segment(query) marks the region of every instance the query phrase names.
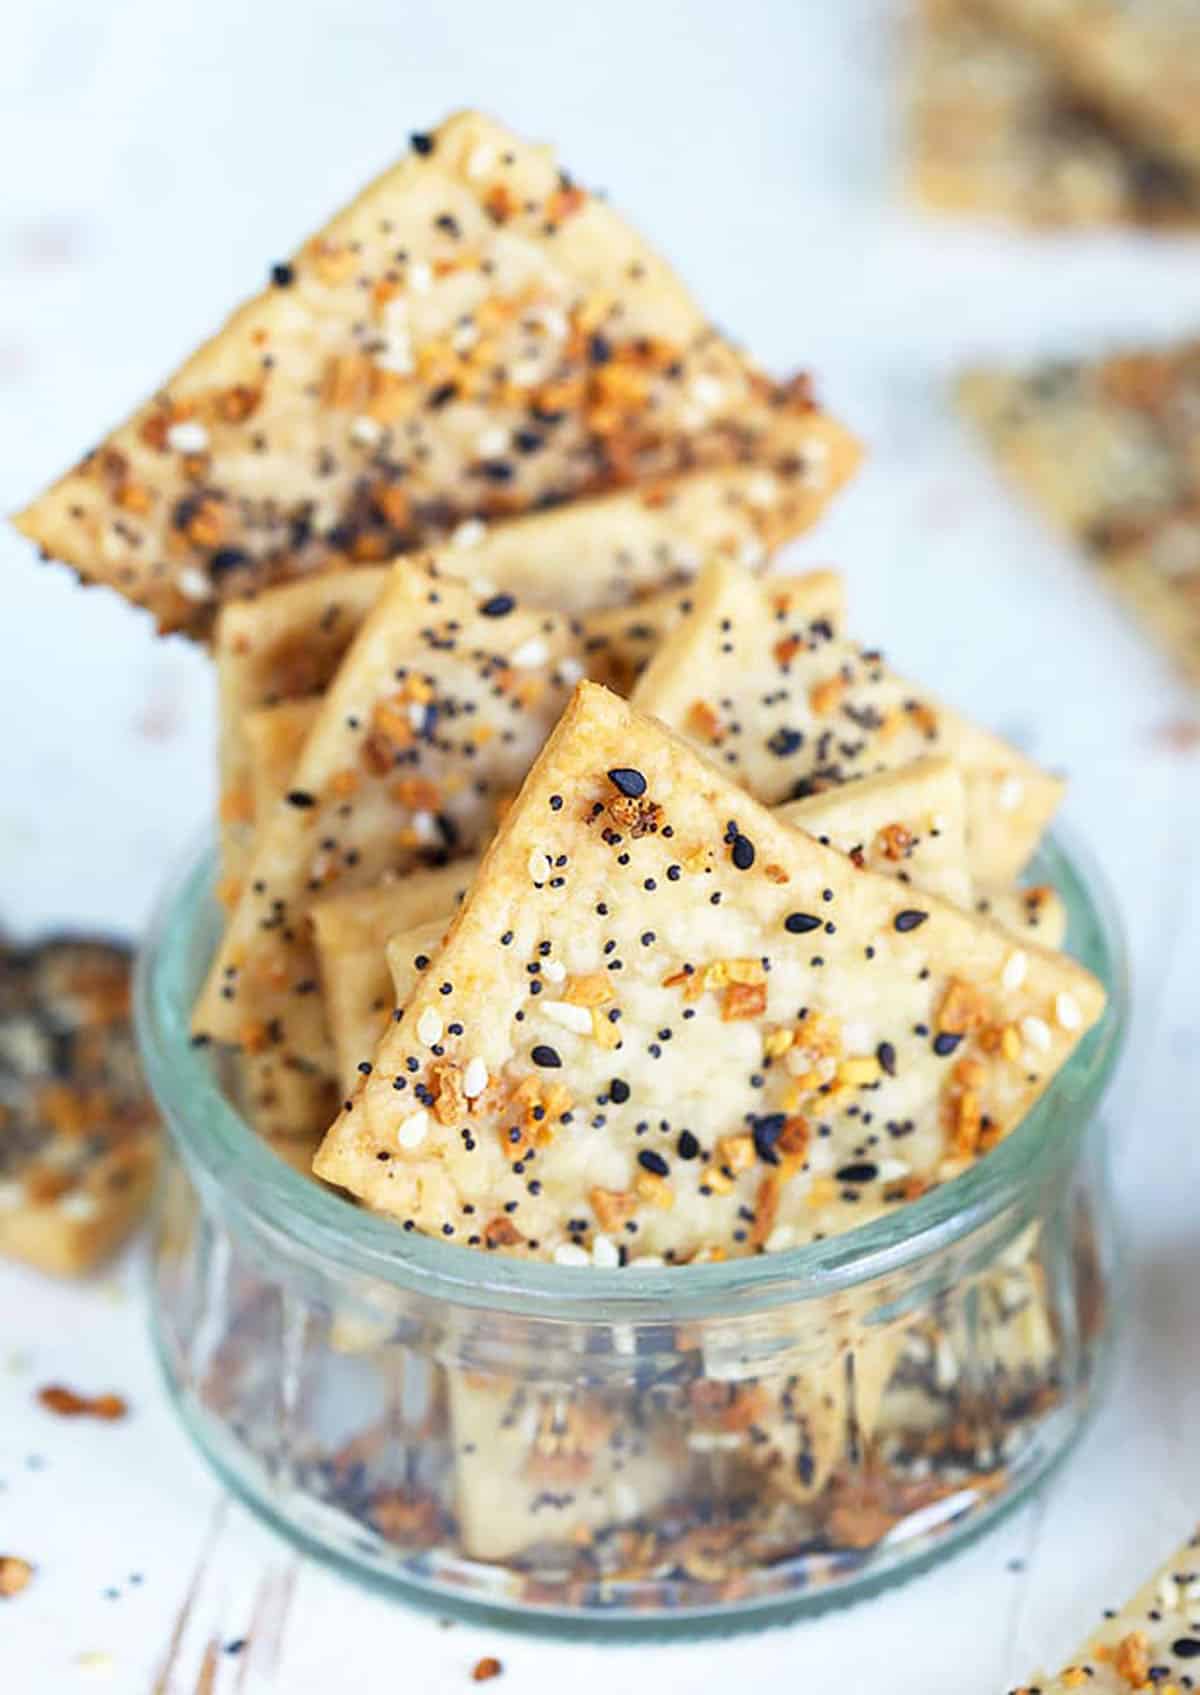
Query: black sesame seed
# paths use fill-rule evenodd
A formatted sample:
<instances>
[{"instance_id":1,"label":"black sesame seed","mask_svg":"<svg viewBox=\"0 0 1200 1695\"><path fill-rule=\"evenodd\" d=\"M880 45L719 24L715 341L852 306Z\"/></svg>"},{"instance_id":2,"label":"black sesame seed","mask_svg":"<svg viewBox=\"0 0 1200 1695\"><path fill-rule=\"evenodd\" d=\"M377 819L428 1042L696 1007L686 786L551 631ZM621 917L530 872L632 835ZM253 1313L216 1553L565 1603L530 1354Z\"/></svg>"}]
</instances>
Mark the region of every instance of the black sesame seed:
<instances>
[{"instance_id":1,"label":"black sesame seed","mask_svg":"<svg viewBox=\"0 0 1200 1695\"><path fill-rule=\"evenodd\" d=\"M317 804L316 798L312 793L301 790L292 790L287 793L287 802L294 807L302 809L312 808Z\"/></svg>"},{"instance_id":2,"label":"black sesame seed","mask_svg":"<svg viewBox=\"0 0 1200 1695\"><path fill-rule=\"evenodd\" d=\"M684 1129L680 1134L677 1141L677 1151L680 1158L686 1160L692 1160L699 1156L700 1148L700 1143L694 1134L689 1130Z\"/></svg>"},{"instance_id":3,"label":"black sesame seed","mask_svg":"<svg viewBox=\"0 0 1200 1695\"><path fill-rule=\"evenodd\" d=\"M556 1049L548 1045L540 1044L533 1047L531 1054L531 1058L536 1065L546 1068L557 1068L561 1066L561 1059Z\"/></svg>"},{"instance_id":4,"label":"black sesame seed","mask_svg":"<svg viewBox=\"0 0 1200 1695\"><path fill-rule=\"evenodd\" d=\"M896 1068L896 1054L894 1046L889 1042L884 1041L879 1044L876 1050L876 1057L882 1070L889 1076L894 1076Z\"/></svg>"},{"instance_id":5,"label":"black sesame seed","mask_svg":"<svg viewBox=\"0 0 1200 1695\"><path fill-rule=\"evenodd\" d=\"M894 920L894 928L901 933L906 933L916 929L928 919L928 913L915 909L903 909L896 916Z\"/></svg>"},{"instance_id":6,"label":"black sesame seed","mask_svg":"<svg viewBox=\"0 0 1200 1695\"><path fill-rule=\"evenodd\" d=\"M758 1157L768 1164L777 1165L779 1160L775 1145L785 1126L786 1118L783 1113L776 1113L752 1119L753 1139Z\"/></svg>"},{"instance_id":7,"label":"black sesame seed","mask_svg":"<svg viewBox=\"0 0 1200 1695\"><path fill-rule=\"evenodd\" d=\"M638 1155L638 1162L644 1169L653 1174L662 1177L669 1176L669 1164L660 1154L651 1150L641 1150Z\"/></svg>"},{"instance_id":8,"label":"black sesame seed","mask_svg":"<svg viewBox=\"0 0 1200 1695\"><path fill-rule=\"evenodd\" d=\"M277 263L271 267L270 277L273 284L278 287L285 288L291 286L295 279L294 267L286 263Z\"/></svg>"},{"instance_id":9,"label":"black sesame seed","mask_svg":"<svg viewBox=\"0 0 1200 1695\"><path fill-rule=\"evenodd\" d=\"M755 849L752 842L747 838L738 834L733 840L731 847L731 858L736 869L747 870L753 865L755 857Z\"/></svg>"},{"instance_id":10,"label":"black sesame seed","mask_svg":"<svg viewBox=\"0 0 1200 1695\"><path fill-rule=\"evenodd\" d=\"M932 1046L935 1053L940 1057L946 1057L954 1053L962 1041L961 1033L942 1032L935 1036Z\"/></svg>"},{"instance_id":11,"label":"black sesame seed","mask_svg":"<svg viewBox=\"0 0 1200 1695\"><path fill-rule=\"evenodd\" d=\"M410 137L410 141L413 151L422 156L428 156L434 151L435 145L434 138L427 133L415 132Z\"/></svg>"},{"instance_id":12,"label":"black sesame seed","mask_svg":"<svg viewBox=\"0 0 1200 1695\"><path fill-rule=\"evenodd\" d=\"M1193 1659L1200 1658L1200 1638L1189 1636L1185 1636L1176 1639L1172 1644L1172 1654L1181 1659Z\"/></svg>"},{"instance_id":13,"label":"black sesame seed","mask_svg":"<svg viewBox=\"0 0 1200 1695\"><path fill-rule=\"evenodd\" d=\"M791 934L804 934L820 928L822 921L817 917L808 913L796 912L788 915L784 922L785 929Z\"/></svg>"},{"instance_id":14,"label":"black sesame seed","mask_svg":"<svg viewBox=\"0 0 1200 1695\"><path fill-rule=\"evenodd\" d=\"M647 786L645 776L637 769L617 767L609 770L606 775L620 793L628 798L638 799L645 794Z\"/></svg>"},{"instance_id":15,"label":"black sesame seed","mask_svg":"<svg viewBox=\"0 0 1200 1695\"><path fill-rule=\"evenodd\" d=\"M876 1165L870 1162L853 1162L839 1169L836 1173L839 1182L850 1184L866 1183L874 1179L878 1174L878 1169Z\"/></svg>"},{"instance_id":16,"label":"black sesame seed","mask_svg":"<svg viewBox=\"0 0 1200 1695\"><path fill-rule=\"evenodd\" d=\"M208 562L210 572L218 576L250 564L252 558L245 550L235 547L223 547L211 554Z\"/></svg>"},{"instance_id":17,"label":"black sesame seed","mask_svg":"<svg viewBox=\"0 0 1200 1695\"><path fill-rule=\"evenodd\" d=\"M482 615L491 618L502 617L512 612L516 604L514 597L510 594L498 594L481 603L479 610Z\"/></svg>"},{"instance_id":18,"label":"black sesame seed","mask_svg":"<svg viewBox=\"0 0 1200 1695\"><path fill-rule=\"evenodd\" d=\"M610 1099L617 1104L624 1104L630 1097L630 1088L627 1082L619 1078L613 1078L610 1083L609 1088Z\"/></svg>"}]
</instances>

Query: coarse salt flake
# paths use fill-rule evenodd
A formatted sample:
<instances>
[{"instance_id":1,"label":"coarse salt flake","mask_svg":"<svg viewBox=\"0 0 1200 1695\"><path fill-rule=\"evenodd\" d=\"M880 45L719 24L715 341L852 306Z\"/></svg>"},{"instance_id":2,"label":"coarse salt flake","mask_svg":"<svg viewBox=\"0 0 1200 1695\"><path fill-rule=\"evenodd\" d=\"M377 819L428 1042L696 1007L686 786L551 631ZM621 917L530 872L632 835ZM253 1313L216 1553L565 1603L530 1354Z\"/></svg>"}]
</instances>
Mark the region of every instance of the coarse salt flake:
<instances>
[{"instance_id":1,"label":"coarse salt flake","mask_svg":"<svg viewBox=\"0 0 1200 1695\"><path fill-rule=\"evenodd\" d=\"M549 656L546 642L539 637L533 637L521 644L511 655L511 664L518 669L530 669L543 665Z\"/></svg>"},{"instance_id":2,"label":"coarse salt flake","mask_svg":"<svg viewBox=\"0 0 1200 1695\"><path fill-rule=\"evenodd\" d=\"M369 447L377 444L383 436L383 427L374 419L365 415L359 415L352 420L349 433L352 441L357 445Z\"/></svg>"},{"instance_id":3,"label":"coarse salt flake","mask_svg":"<svg viewBox=\"0 0 1200 1695\"><path fill-rule=\"evenodd\" d=\"M183 420L170 426L166 435L167 445L174 451L186 454L196 454L204 452L208 449L210 440L208 430L196 420Z\"/></svg>"},{"instance_id":4,"label":"coarse salt flake","mask_svg":"<svg viewBox=\"0 0 1200 1695\"><path fill-rule=\"evenodd\" d=\"M469 548L477 546L484 540L487 532L486 524L481 520L473 518L464 521L457 525L449 537L450 543L454 548Z\"/></svg>"}]
</instances>

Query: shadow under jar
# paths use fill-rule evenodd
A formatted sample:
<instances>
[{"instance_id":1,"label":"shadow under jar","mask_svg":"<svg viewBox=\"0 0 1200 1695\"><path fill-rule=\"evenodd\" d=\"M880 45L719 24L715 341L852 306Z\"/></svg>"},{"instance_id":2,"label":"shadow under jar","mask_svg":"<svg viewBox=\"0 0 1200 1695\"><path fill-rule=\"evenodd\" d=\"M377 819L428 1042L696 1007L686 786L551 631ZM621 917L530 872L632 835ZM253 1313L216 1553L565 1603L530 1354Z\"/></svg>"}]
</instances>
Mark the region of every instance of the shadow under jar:
<instances>
[{"instance_id":1,"label":"shadow under jar","mask_svg":"<svg viewBox=\"0 0 1200 1695\"><path fill-rule=\"evenodd\" d=\"M198 864L168 896L141 963L138 1010L144 1061L171 1132L152 1265L153 1323L164 1372L186 1426L228 1485L305 1548L410 1600L503 1623L598 1634L722 1631L859 1597L949 1551L1021 1499L1065 1452L1095 1399L1109 1335L1113 1248L1102 1135L1094 1115L1120 1046L1126 999L1120 932L1091 871L1050 843L1033 869L1062 892L1070 913L1068 949L1106 983L1109 1009L1020 1128L967 1173L887 1217L830 1241L757 1258L680 1268L580 1269L521 1262L408 1234L293 1170L250 1130L222 1090L217 1060L189 1043L189 1012L219 935L210 861Z\"/></svg>"}]
</instances>

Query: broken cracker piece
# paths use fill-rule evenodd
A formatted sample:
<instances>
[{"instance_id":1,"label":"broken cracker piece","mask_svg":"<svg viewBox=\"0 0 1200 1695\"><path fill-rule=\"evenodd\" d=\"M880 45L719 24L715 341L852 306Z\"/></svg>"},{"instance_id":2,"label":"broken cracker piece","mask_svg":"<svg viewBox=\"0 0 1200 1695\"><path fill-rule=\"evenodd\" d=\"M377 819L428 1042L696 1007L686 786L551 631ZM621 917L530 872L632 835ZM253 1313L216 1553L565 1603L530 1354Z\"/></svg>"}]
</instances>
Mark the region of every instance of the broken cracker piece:
<instances>
[{"instance_id":1,"label":"broken cracker piece","mask_svg":"<svg viewBox=\"0 0 1200 1695\"><path fill-rule=\"evenodd\" d=\"M401 1224L467 1242L480 1218L506 1208L529 1256L600 1262L653 1255L678 1264L704 1253L739 1255L797 1244L860 1224L964 1168L1018 1123L1104 1008L1104 989L1076 963L1026 944L1016 973L1012 938L966 913L865 870L776 819L683 742L603 689L582 682L506 817L441 948L377 1048L372 1071L324 1141L314 1168ZM600 1229L596 1195L630 1195L632 1212L613 1236ZM863 1109L888 1132L882 1149L863 1136ZM730 989L759 990L729 1016Z\"/></svg>"},{"instance_id":2,"label":"broken cracker piece","mask_svg":"<svg viewBox=\"0 0 1200 1695\"><path fill-rule=\"evenodd\" d=\"M144 405L19 515L16 523L44 552L151 610L162 628L206 632L218 605L283 579L376 562L440 541L461 527L698 467L753 462L792 485L788 530L809 524L856 463L856 444L817 407L806 379L776 384L708 324L675 275L608 205L562 175L550 151L529 145L482 115L462 112L445 122L271 273L269 288L242 306Z\"/></svg>"},{"instance_id":3,"label":"broken cracker piece","mask_svg":"<svg viewBox=\"0 0 1200 1695\"><path fill-rule=\"evenodd\" d=\"M858 776L904 764L919 754L944 753L960 764L967 789L968 847L972 872L982 882L1006 883L1016 877L1032 853L1061 796L1062 785L992 733L978 727L890 670L877 650L864 649L843 635L836 581L829 573L755 580L718 562L707 567L690 592L692 611L678 624L641 677L632 699L688 739L759 800L769 805L804 797Z\"/></svg>"},{"instance_id":4,"label":"broken cracker piece","mask_svg":"<svg viewBox=\"0 0 1200 1695\"><path fill-rule=\"evenodd\" d=\"M0 948L0 1253L49 1272L72 1276L87 1272L116 1249L142 1217L152 1189L158 1160L159 1124L137 1060L130 1015L131 957L129 950L114 943L63 937L30 949Z\"/></svg>"}]
</instances>

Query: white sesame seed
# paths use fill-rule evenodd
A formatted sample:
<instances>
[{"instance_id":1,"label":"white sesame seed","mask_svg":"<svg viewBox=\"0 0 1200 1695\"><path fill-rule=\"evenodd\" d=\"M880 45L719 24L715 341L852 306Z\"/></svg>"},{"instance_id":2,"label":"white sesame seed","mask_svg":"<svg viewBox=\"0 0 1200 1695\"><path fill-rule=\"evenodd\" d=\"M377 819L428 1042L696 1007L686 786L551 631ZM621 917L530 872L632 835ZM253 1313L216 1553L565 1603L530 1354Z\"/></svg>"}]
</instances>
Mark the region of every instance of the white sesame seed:
<instances>
[{"instance_id":1,"label":"white sesame seed","mask_svg":"<svg viewBox=\"0 0 1200 1695\"><path fill-rule=\"evenodd\" d=\"M549 656L546 642L539 637L533 637L521 644L511 655L511 664L515 667L521 669L535 668L544 664Z\"/></svg>"},{"instance_id":2,"label":"white sesame seed","mask_svg":"<svg viewBox=\"0 0 1200 1695\"><path fill-rule=\"evenodd\" d=\"M540 326L548 337L558 340L565 340L569 332L569 324L565 314L558 308L551 306L543 306L534 309L529 315L529 321Z\"/></svg>"},{"instance_id":3,"label":"white sesame seed","mask_svg":"<svg viewBox=\"0 0 1200 1695\"><path fill-rule=\"evenodd\" d=\"M829 449L827 441L813 440L806 444L803 454L804 463L803 480L808 487L822 487L827 480L827 472L829 457Z\"/></svg>"},{"instance_id":4,"label":"white sesame seed","mask_svg":"<svg viewBox=\"0 0 1200 1695\"><path fill-rule=\"evenodd\" d=\"M429 264L424 261L414 261L408 268L408 284L412 291L418 293L425 293L431 290L433 282L433 273Z\"/></svg>"},{"instance_id":5,"label":"white sesame seed","mask_svg":"<svg viewBox=\"0 0 1200 1695\"><path fill-rule=\"evenodd\" d=\"M560 983L564 981L567 975L566 968L560 961L548 960L543 963L542 974L549 982Z\"/></svg>"},{"instance_id":6,"label":"white sesame seed","mask_svg":"<svg viewBox=\"0 0 1200 1695\"><path fill-rule=\"evenodd\" d=\"M572 687L581 680L585 673L585 669L581 662L573 657L568 656L559 661L558 672L561 681L566 685Z\"/></svg>"},{"instance_id":7,"label":"white sesame seed","mask_svg":"<svg viewBox=\"0 0 1200 1695\"><path fill-rule=\"evenodd\" d=\"M687 1438L687 1444L693 1451L702 1452L730 1451L741 1446L743 1438L738 1431L691 1431Z\"/></svg>"},{"instance_id":8,"label":"white sesame seed","mask_svg":"<svg viewBox=\"0 0 1200 1695\"><path fill-rule=\"evenodd\" d=\"M399 1146L408 1150L416 1149L424 1140L429 1126L429 1116L427 1111L421 1108L402 1120L397 1129L396 1138Z\"/></svg>"},{"instance_id":9,"label":"white sesame seed","mask_svg":"<svg viewBox=\"0 0 1200 1695\"><path fill-rule=\"evenodd\" d=\"M419 731L423 729L426 717L426 707L424 703L418 702L410 702L407 709L407 713L410 724L414 730Z\"/></svg>"},{"instance_id":10,"label":"white sesame seed","mask_svg":"<svg viewBox=\"0 0 1200 1695\"><path fill-rule=\"evenodd\" d=\"M940 1336L935 1345L934 1368L934 1379L937 1387L944 1390L953 1386L959 1375L958 1362L952 1345L945 1336Z\"/></svg>"},{"instance_id":11,"label":"white sesame seed","mask_svg":"<svg viewBox=\"0 0 1200 1695\"><path fill-rule=\"evenodd\" d=\"M1030 1046L1046 1052L1052 1046L1052 1033L1045 1021L1033 1015L1028 1015L1020 1021L1021 1034Z\"/></svg>"},{"instance_id":12,"label":"white sesame seed","mask_svg":"<svg viewBox=\"0 0 1200 1695\"><path fill-rule=\"evenodd\" d=\"M417 1027L417 1034L422 1043L431 1048L440 1041L443 1033L443 1021L432 1008L426 1008L420 1016Z\"/></svg>"},{"instance_id":13,"label":"white sesame seed","mask_svg":"<svg viewBox=\"0 0 1200 1695\"><path fill-rule=\"evenodd\" d=\"M509 446L510 438L509 430L501 426L494 426L480 433L476 444L478 453L485 458L494 458L503 455Z\"/></svg>"},{"instance_id":14,"label":"white sesame seed","mask_svg":"<svg viewBox=\"0 0 1200 1695\"><path fill-rule=\"evenodd\" d=\"M509 371L510 379L515 387L529 387L539 383L543 374L543 362L537 359L525 359L514 362Z\"/></svg>"},{"instance_id":15,"label":"white sesame seed","mask_svg":"<svg viewBox=\"0 0 1200 1695\"><path fill-rule=\"evenodd\" d=\"M355 444L368 447L376 445L383 435L383 428L377 421L365 414L353 418L350 428L350 437Z\"/></svg>"},{"instance_id":16,"label":"white sesame seed","mask_svg":"<svg viewBox=\"0 0 1200 1695\"><path fill-rule=\"evenodd\" d=\"M213 592L212 584L206 573L196 566L189 565L183 567L176 576L176 586L186 599L196 602L202 602L212 598Z\"/></svg>"},{"instance_id":17,"label":"white sesame seed","mask_svg":"<svg viewBox=\"0 0 1200 1695\"><path fill-rule=\"evenodd\" d=\"M1015 950L1008 958L1003 968L1001 978L1002 986L1005 990L1012 991L1019 989L1026 979L1028 968L1028 957L1023 950Z\"/></svg>"},{"instance_id":18,"label":"white sesame seed","mask_svg":"<svg viewBox=\"0 0 1200 1695\"><path fill-rule=\"evenodd\" d=\"M598 1267L608 1269L617 1268L620 1264L620 1255L617 1247L610 1238L601 1234L593 1237L592 1248L592 1261Z\"/></svg>"},{"instance_id":19,"label":"white sesame seed","mask_svg":"<svg viewBox=\"0 0 1200 1695\"><path fill-rule=\"evenodd\" d=\"M208 449L210 440L208 430L196 420L183 420L170 426L166 435L167 445L174 451L186 454L196 454L204 452Z\"/></svg>"},{"instance_id":20,"label":"white sesame seed","mask_svg":"<svg viewBox=\"0 0 1200 1695\"><path fill-rule=\"evenodd\" d=\"M590 1034L592 1030L592 1019L590 1009L563 1001L542 1001L541 1011L551 1021L564 1028L578 1034Z\"/></svg>"},{"instance_id":21,"label":"white sesame seed","mask_svg":"<svg viewBox=\"0 0 1200 1695\"><path fill-rule=\"evenodd\" d=\"M724 394L723 385L719 380L707 374L700 374L695 379L691 387L691 395L695 402L706 410L711 411L721 404Z\"/></svg>"},{"instance_id":22,"label":"white sesame seed","mask_svg":"<svg viewBox=\"0 0 1200 1695\"><path fill-rule=\"evenodd\" d=\"M633 1519L638 1515L641 1507L640 1497L636 1489L625 1479L617 1478L612 1485L612 1505L617 1521Z\"/></svg>"},{"instance_id":23,"label":"white sesame seed","mask_svg":"<svg viewBox=\"0 0 1200 1695\"><path fill-rule=\"evenodd\" d=\"M766 1253L773 1253L785 1250L794 1244L795 1236L794 1227L786 1224L782 1224L774 1227L768 1236L764 1245Z\"/></svg>"},{"instance_id":24,"label":"white sesame seed","mask_svg":"<svg viewBox=\"0 0 1200 1695\"><path fill-rule=\"evenodd\" d=\"M1025 791L1025 786L1021 779L1014 776L1009 776L1001 783L998 795L998 802L1002 810L1009 811L1015 811L1020 807L1024 799Z\"/></svg>"},{"instance_id":25,"label":"white sesame seed","mask_svg":"<svg viewBox=\"0 0 1200 1695\"><path fill-rule=\"evenodd\" d=\"M487 525L481 520L472 518L461 522L451 533L449 539L452 546L456 548L468 548L478 546L484 539L487 532Z\"/></svg>"},{"instance_id":26,"label":"white sesame seed","mask_svg":"<svg viewBox=\"0 0 1200 1695\"><path fill-rule=\"evenodd\" d=\"M58 1210L65 1217L78 1222L85 1222L95 1217L98 1211L98 1203L93 1195L80 1189L76 1189L64 1195L58 1204Z\"/></svg>"},{"instance_id":27,"label":"white sesame seed","mask_svg":"<svg viewBox=\"0 0 1200 1695\"><path fill-rule=\"evenodd\" d=\"M477 1056L469 1061L463 1074L462 1083L463 1094L469 1099L473 1099L482 1094L487 1087L489 1079L487 1068L483 1060Z\"/></svg>"},{"instance_id":28,"label":"white sesame seed","mask_svg":"<svg viewBox=\"0 0 1200 1695\"><path fill-rule=\"evenodd\" d=\"M437 842L440 838L435 816L429 811L419 811L413 814L412 827L419 841L426 845L431 845Z\"/></svg>"},{"instance_id":29,"label":"white sesame seed","mask_svg":"<svg viewBox=\"0 0 1200 1695\"><path fill-rule=\"evenodd\" d=\"M1081 1027L1083 1020L1081 1008L1073 996L1063 990L1055 998L1055 1014L1058 1024L1065 1030L1077 1030Z\"/></svg>"},{"instance_id":30,"label":"white sesame seed","mask_svg":"<svg viewBox=\"0 0 1200 1695\"><path fill-rule=\"evenodd\" d=\"M770 507L776 500L778 491L775 478L765 473L758 473L748 481L746 489L746 499L748 504L759 509Z\"/></svg>"},{"instance_id":31,"label":"white sesame seed","mask_svg":"<svg viewBox=\"0 0 1200 1695\"><path fill-rule=\"evenodd\" d=\"M394 328L389 335L385 347L375 355L375 363L384 370L396 375L410 375L414 369L414 360L411 339L403 328Z\"/></svg>"},{"instance_id":32,"label":"white sesame seed","mask_svg":"<svg viewBox=\"0 0 1200 1695\"><path fill-rule=\"evenodd\" d=\"M496 149L492 143L484 141L477 144L469 156L467 163L467 175L474 180L486 175L495 163Z\"/></svg>"},{"instance_id":33,"label":"white sesame seed","mask_svg":"<svg viewBox=\"0 0 1200 1695\"><path fill-rule=\"evenodd\" d=\"M912 1169L909 1163L904 1160L895 1157L882 1159L879 1163L878 1168L880 1179L885 1182L894 1182L909 1175Z\"/></svg>"},{"instance_id":34,"label":"white sesame seed","mask_svg":"<svg viewBox=\"0 0 1200 1695\"><path fill-rule=\"evenodd\" d=\"M540 886L544 883L551 868L551 861L543 850L534 849L531 853L527 862L527 869L531 879L536 885Z\"/></svg>"},{"instance_id":35,"label":"white sesame seed","mask_svg":"<svg viewBox=\"0 0 1200 1695\"><path fill-rule=\"evenodd\" d=\"M581 1267L591 1265L591 1259L587 1250L577 1243L571 1242L566 1242L557 1246L554 1250L553 1257L556 1264L563 1266Z\"/></svg>"}]
</instances>

